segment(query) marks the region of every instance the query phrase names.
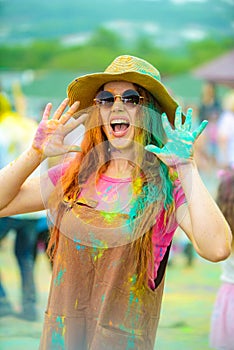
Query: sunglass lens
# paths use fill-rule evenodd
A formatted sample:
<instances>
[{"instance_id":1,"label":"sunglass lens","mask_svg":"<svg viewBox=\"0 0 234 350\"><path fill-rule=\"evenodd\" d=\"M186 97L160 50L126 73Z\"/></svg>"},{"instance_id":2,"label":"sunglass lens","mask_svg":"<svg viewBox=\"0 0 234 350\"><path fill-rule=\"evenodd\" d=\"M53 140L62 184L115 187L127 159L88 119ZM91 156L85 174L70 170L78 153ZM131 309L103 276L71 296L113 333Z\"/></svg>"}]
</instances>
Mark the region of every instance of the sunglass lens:
<instances>
[{"instance_id":1,"label":"sunglass lens","mask_svg":"<svg viewBox=\"0 0 234 350\"><path fill-rule=\"evenodd\" d=\"M97 96L95 100L97 104L105 106L112 106L114 102L114 97L110 92L106 91L101 91Z\"/></svg>"},{"instance_id":2,"label":"sunglass lens","mask_svg":"<svg viewBox=\"0 0 234 350\"><path fill-rule=\"evenodd\" d=\"M133 90L128 90L124 92L122 98L124 103L135 105L139 104L140 98L140 97L137 91Z\"/></svg>"}]
</instances>

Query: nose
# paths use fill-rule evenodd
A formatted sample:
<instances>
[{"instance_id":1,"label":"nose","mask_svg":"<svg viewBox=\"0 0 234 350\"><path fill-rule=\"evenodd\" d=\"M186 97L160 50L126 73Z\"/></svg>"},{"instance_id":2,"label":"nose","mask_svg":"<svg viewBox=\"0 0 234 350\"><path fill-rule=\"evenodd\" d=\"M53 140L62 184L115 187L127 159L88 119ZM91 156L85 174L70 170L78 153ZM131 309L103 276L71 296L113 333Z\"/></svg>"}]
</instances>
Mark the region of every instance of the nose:
<instances>
[{"instance_id":1,"label":"nose","mask_svg":"<svg viewBox=\"0 0 234 350\"><path fill-rule=\"evenodd\" d=\"M124 105L121 98L121 95L115 95L114 102L112 107L112 111L124 111Z\"/></svg>"}]
</instances>

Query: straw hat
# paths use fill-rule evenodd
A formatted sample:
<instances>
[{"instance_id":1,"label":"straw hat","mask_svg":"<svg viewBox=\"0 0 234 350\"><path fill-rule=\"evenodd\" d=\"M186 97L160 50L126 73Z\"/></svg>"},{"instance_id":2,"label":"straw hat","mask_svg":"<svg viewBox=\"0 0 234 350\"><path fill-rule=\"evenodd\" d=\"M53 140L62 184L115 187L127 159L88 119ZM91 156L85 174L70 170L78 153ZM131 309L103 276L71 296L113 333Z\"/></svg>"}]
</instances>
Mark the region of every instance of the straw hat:
<instances>
[{"instance_id":1,"label":"straw hat","mask_svg":"<svg viewBox=\"0 0 234 350\"><path fill-rule=\"evenodd\" d=\"M108 66L104 72L102 72L84 75L77 78L69 84L67 91L70 105L76 101L80 101L80 105L79 109L81 110L92 105L97 92L102 85L108 82L115 81L126 81L140 85L151 93L156 99L161 108L162 112L166 113L171 123L174 123L174 116L176 108L178 104L170 95L165 86L161 82L160 74L157 69L145 60L133 56L123 55L118 57Z\"/></svg>"}]
</instances>

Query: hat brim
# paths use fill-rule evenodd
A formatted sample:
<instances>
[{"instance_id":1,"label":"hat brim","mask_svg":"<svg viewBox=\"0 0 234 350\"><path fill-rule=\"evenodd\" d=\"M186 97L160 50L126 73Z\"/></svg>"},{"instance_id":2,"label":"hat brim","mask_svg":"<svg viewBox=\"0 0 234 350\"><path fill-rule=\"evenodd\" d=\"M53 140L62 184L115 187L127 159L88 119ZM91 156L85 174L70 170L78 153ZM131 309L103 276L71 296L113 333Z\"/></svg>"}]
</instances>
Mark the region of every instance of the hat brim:
<instances>
[{"instance_id":1,"label":"hat brim","mask_svg":"<svg viewBox=\"0 0 234 350\"><path fill-rule=\"evenodd\" d=\"M69 104L72 105L76 101L80 101L79 111L91 106L96 95L101 86L106 83L113 81L126 81L137 84L149 91L155 98L161 108L161 111L166 113L170 123L174 124L175 111L178 106L178 104L169 93L165 86L161 82L150 76L139 72L127 71L123 73L104 73L106 72L89 74L77 78L69 84L67 89L67 93L69 100Z\"/></svg>"}]
</instances>

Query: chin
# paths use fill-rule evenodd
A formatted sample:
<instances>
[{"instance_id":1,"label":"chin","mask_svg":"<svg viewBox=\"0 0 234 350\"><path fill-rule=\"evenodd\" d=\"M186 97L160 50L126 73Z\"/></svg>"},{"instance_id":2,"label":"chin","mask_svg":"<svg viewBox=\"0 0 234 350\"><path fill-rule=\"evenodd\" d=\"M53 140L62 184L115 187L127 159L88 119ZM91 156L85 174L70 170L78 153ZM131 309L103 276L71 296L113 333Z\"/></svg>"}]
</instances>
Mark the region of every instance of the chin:
<instances>
[{"instance_id":1,"label":"chin","mask_svg":"<svg viewBox=\"0 0 234 350\"><path fill-rule=\"evenodd\" d=\"M109 141L109 142L112 148L116 149L117 150L124 150L131 149L133 146L133 140L128 139L124 138L122 138L116 139L118 138L110 140Z\"/></svg>"}]
</instances>

